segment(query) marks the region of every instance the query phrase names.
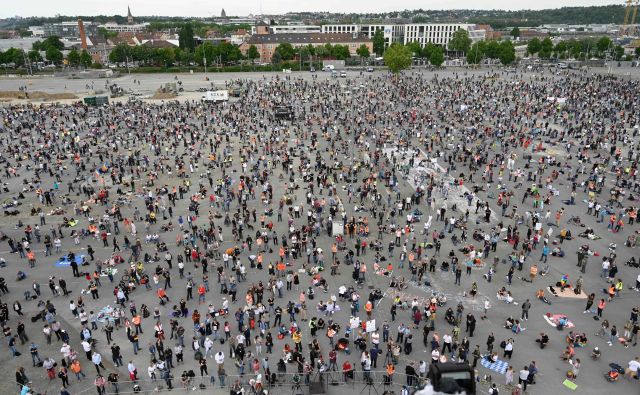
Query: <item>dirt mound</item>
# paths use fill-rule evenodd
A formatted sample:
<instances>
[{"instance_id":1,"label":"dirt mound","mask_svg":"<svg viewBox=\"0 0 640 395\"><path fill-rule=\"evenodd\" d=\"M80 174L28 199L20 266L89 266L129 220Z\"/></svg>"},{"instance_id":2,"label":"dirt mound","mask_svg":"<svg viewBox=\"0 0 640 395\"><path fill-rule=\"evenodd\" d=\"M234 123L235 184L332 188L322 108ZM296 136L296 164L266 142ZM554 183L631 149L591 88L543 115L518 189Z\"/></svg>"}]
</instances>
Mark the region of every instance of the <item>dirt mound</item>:
<instances>
[{"instance_id":1,"label":"dirt mound","mask_svg":"<svg viewBox=\"0 0 640 395\"><path fill-rule=\"evenodd\" d=\"M165 92L157 91L154 95L150 97L150 99L157 100L166 100L173 99L178 96L175 93L171 92Z\"/></svg>"},{"instance_id":2,"label":"dirt mound","mask_svg":"<svg viewBox=\"0 0 640 395\"><path fill-rule=\"evenodd\" d=\"M17 99L40 100L47 101L77 99L78 97L71 93L54 93L52 94L44 92L38 91L29 92L13 91L0 91L0 99Z\"/></svg>"}]
</instances>

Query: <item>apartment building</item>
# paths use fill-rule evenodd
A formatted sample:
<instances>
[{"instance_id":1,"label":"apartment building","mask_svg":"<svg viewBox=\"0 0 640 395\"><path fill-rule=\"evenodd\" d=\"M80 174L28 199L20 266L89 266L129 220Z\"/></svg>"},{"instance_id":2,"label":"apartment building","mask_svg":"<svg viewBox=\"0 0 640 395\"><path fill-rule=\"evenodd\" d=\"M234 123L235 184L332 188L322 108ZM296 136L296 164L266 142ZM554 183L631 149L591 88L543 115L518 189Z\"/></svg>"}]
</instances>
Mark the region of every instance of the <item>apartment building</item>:
<instances>
[{"instance_id":1,"label":"apartment building","mask_svg":"<svg viewBox=\"0 0 640 395\"><path fill-rule=\"evenodd\" d=\"M377 31L382 31L385 42L385 46L387 47L394 42L403 42L404 29L404 25L400 24L337 24L333 25L322 25L322 33L346 33L351 34L355 33L360 34L372 39Z\"/></svg>"},{"instance_id":2,"label":"apartment building","mask_svg":"<svg viewBox=\"0 0 640 395\"><path fill-rule=\"evenodd\" d=\"M477 31L474 24L406 24L404 33L404 45L413 42L418 42L421 46L425 46L427 43L431 43L445 47L447 46L453 35L457 30L462 29L469 31L471 40L477 41L483 37L480 31ZM473 38L471 32L473 32Z\"/></svg>"},{"instance_id":3,"label":"apartment building","mask_svg":"<svg viewBox=\"0 0 640 395\"><path fill-rule=\"evenodd\" d=\"M288 33L272 34L255 34L240 46L241 51L245 56L251 45L255 45L260 55L260 62L270 63L273 54L280 43L290 43L294 48L310 45L315 47L322 46L326 44L348 46L351 56L357 56L357 50L363 43L367 46L370 52L373 52L373 45L372 40L363 35L340 33L329 33L325 34L319 33Z\"/></svg>"},{"instance_id":4,"label":"apartment building","mask_svg":"<svg viewBox=\"0 0 640 395\"><path fill-rule=\"evenodd\" d=\"M274 34L304 33L321 33L321 26L315 25L273 25L268 27L269 33ZM252 26L252 35L259 34L265 34L260 32L259 25L255 25L257 26Z\"/></svg>"},{"instance_id":5,"label":"apartment building","mask_svg":"<svg viewBox=\"0 0 640 395\"><path fill-rule=\"evenodd\" d=\"M486 33L486 29L482 29L472 24L428 24L335 24L322 26L322 33L357 33L372 39L376 31L382 31L385 41L387 47L394 42L406 44L413 42L418 42L423 46L429 43L446 46L455 32L459 29L467 30L471 39L475 42L485 39Z\"/></svg>"}]
</instances>

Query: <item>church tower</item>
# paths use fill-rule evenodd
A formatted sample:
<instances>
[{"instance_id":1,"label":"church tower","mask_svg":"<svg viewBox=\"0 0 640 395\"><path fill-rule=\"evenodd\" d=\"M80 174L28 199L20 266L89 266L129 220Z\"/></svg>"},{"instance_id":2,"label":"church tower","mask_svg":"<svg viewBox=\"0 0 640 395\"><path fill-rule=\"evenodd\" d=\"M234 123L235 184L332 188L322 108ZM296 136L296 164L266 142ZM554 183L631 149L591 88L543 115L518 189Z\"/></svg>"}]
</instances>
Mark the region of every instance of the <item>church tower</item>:
<instances>
[{"instance_id":1,"label":"church tower","mask_svg":"<svg viewBox=\"0 0 640 395\"><path fill-rule=\"evenodd\" d=\"M127 20L128 24L133 24L134 22L133 17L130 10L130 7L128 6Z\"/></svg>"}]
</instances>

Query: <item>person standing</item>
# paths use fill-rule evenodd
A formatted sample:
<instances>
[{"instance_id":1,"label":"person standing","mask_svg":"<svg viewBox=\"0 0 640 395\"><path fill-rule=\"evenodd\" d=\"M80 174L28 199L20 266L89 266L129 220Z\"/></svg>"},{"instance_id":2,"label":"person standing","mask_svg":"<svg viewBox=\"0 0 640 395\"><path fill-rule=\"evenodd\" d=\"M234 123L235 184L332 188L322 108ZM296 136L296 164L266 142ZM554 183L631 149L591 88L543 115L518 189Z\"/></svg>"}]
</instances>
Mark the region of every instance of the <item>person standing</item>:
<instances>
[{"instance_id":1,"label":"person standing","mask_svg":"<svg viewBox=\"0 0 640 395\"><path fill-rule=\"evenodd\" d=\"M522 304L521 309L522 307L522 312L521 319L526 320L524 321L528 320L529 311L531 307L531 304L529 299L525 299L527 300Z\"/></svg>"},{"instance_id":2,"label":"person standing","mask_svg":"<svg viewBox=\"0 0 640 395\"><path fill-rule=\"evenodd\" d=\"M524 366L522 370L519 373L519 384L521 384L524 392L525 391L526 391L528 380L529 375L529 371L527 366Z\"/></svg>"}]
</instances>

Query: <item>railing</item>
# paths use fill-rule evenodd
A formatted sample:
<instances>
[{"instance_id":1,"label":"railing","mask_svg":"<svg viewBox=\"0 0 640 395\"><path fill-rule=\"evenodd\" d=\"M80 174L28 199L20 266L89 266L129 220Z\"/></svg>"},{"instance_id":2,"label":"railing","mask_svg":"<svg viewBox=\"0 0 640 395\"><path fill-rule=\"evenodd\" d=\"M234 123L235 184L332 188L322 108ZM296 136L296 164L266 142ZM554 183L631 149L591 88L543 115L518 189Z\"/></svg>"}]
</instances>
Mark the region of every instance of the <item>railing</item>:
<instances>
[{"instance_id":1,"label":"railing","mask_svg":"<svg viewBox=\"0 0 640 395\"><path fill-rule=\"evenodd\" d=\"M230 392L231 394L262 395L264 390L268 392L282 390L291 391L291 395L296 395L304 393L303 389L309 387L311 383L321 386L325 393L331 386L348 386L353 389L358 389L364 391L368 386L377 392L377 388L387 391L399 390L406 385L414 389L423 388L427 383L427 379L423 377L412 377L409 383L407 374L401 373L394 373L391 380L386 380L387 375L386 371L373 371L353 370L351 378L341 371L329 371L320 372L316 370L308 374L302 373L282 373L272 372L272 378L275 374L275 381L267 380L265 373L237 375L224 375L224 386L220 380L217 372L212 375L192 377L187 383L182 383L181 374L171 376L171 382L172 386L171 393L186 391L202 390ZM161 374L157 374L158 378L154 380L148 379L133 381L127 380L118 382L118 394L150 394L168 391L168 385L165 379L161 379ZM108 382L105 384L106 394L116 394L115 387ZM88 393L97 389L92 385L76 393L76 395ZM139 391L134 390L134 385L139 386ZM216 378L213 382L210 377Z\"/></svg>"}]
</instances>

